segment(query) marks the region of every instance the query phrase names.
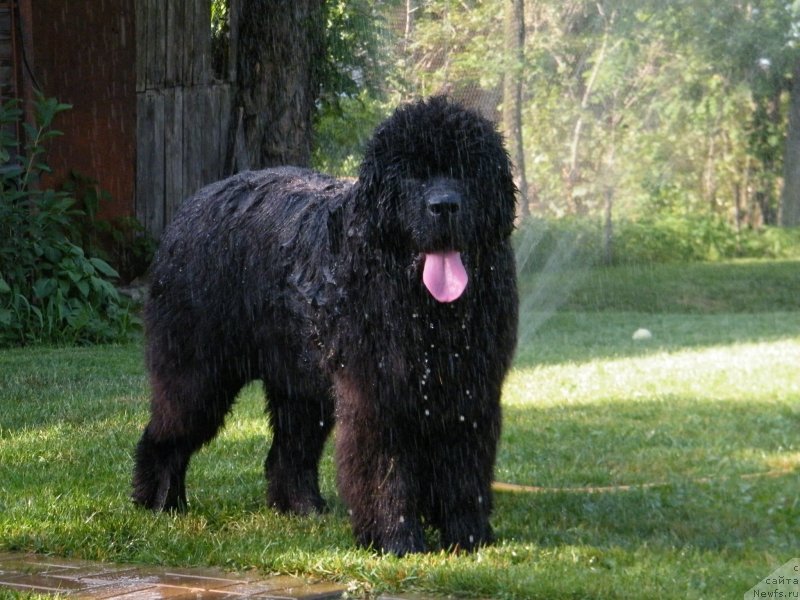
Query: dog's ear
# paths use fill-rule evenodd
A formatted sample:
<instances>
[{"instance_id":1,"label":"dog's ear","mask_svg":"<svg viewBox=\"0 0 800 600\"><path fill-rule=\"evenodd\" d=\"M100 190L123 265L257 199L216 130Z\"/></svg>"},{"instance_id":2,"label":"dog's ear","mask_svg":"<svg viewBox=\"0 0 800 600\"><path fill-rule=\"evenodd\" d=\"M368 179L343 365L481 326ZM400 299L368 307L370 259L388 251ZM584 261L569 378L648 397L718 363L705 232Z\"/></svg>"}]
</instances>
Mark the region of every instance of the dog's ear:
<instances>
[{"instance_id":1,"label":"dog's ear","mask_svg":"<svg viewBox=\"0 0 800 600\"><path fill-rule=\"evenodd\" d=\"M329 212L327 222L327 228L328 244L330 253L335 256L340 253L342 246L344 231L344 208L341 204Z\"/></svg>"},{"instance_id":2,"label":"dog's ear","mask_svg":"<svg viewBox=\"0 0 800 600\"><path fill-rule=\"evenodd\" d=\"M375 198L376 192L380 186L381 182L380 172L377 166L379 159L377 155L378 151L374 143L367 150L364 156L360 167L356 184L359 194L363 197Z\"/></svg>"}]
</instances>

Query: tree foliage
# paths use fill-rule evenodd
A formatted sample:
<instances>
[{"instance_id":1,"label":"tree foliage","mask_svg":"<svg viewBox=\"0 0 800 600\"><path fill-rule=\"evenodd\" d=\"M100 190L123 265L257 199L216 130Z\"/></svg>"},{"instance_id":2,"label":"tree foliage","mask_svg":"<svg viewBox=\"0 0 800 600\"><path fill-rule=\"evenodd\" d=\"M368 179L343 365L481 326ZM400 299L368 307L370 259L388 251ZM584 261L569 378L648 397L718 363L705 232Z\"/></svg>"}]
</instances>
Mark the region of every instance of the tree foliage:
<instances>
[{"instance_id":1,"label":"tree foliage","mask_svg":"<svg viewBox=\"0 0 800 600\"><path fill-rule=\"evenodd\" d=\"M403 3L374 4L383 34L379 90L359 84L347 96L360 99L360 112L375 97L390 101L444 91L502 121L503 106L502 77L514 67L520 80L523 157L533 214L617 219L705 219L708 224L723 222L735 234L777 223L783 184L791 96L800 61L800 1L780 0L687 0L627 2L623 0L528 0L525 4L525 36L521 63L505 41L503 17L508 0L407 0ZM350 3L338 5L346 13Z\"/></svg>"}]
</instances>

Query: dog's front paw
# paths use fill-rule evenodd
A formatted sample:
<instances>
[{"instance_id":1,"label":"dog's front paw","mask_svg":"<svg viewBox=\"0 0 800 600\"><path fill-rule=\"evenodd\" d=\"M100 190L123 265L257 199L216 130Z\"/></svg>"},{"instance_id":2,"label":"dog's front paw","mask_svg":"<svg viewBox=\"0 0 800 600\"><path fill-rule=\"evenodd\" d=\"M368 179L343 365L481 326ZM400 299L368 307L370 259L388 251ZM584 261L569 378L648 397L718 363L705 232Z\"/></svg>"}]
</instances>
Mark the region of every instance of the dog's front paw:
<instances>
[{"instance_id":1,"label":"dog's front paw","mask_svg":"<svg viewBox=\"0 0 800 600\"><path fill-rule=\"evenodd\" d=\"M364 531L356 534L358 543L363 547L372 548L386 554L393 554L399 557L414 553L422 553L427 551L423 529L418 521L409 519L381 531Z\"/></svg>"},{"instance_id":2,"label":"dog's front paw","mask_svg":"<svg viewBox=\"0 0 800 600\"><path fill-rule=\"evenodd\" d=\"M381 545L380 550L385 553L390 553L400 557L407 555L405 554L422 553L427 551L423 532L421 527L417 526L414 530L397 532L385 537Z\"/></svg>"},{"instance_id":3,"label":"dog's front paw","mask_svg":"<svg viewBox=\"0 0 800 600\"><path fill-rule=\"evenodd\" d=\"M462 551L471 552L482 546L489 545L494 542L494 534L492 529L487 520L483 518L474 518L472 519L464 519L454 520L450 522L442 529L441 538L442 547L455 552Z\"/></svg>"}]
</instances>

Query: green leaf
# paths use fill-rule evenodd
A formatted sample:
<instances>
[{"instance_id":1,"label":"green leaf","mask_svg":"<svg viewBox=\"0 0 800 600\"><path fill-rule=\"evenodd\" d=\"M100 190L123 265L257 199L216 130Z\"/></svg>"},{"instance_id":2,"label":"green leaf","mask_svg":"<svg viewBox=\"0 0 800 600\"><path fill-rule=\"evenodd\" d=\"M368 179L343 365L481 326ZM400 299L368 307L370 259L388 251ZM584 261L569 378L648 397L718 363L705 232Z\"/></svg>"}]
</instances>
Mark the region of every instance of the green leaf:
<instances>
[{"instance_id":1,"label":"green leaf","mask_svg":"<svg viewBox=\"0 0 800 600\"><path fill-rule=\"evenodd\" d=\"M99 272L107 277L118 278L119 276L118 272L105 261L99 258L93 257L89 259L91 263L97 270Z\"/></svg>"},{"instance_id":2,"label":"green leaf","mask_svg":"<svg viewBox=\"0 0 800 600\"><path fill-rule=\"evenodd\" d=\"M0 276L0 294L4 294L9 293L11 292L11 288L9 284L6 282L4 278Z\"/></svg>"},{"instance_id":3,"label":"green leaf","mask_svg":"<svg viewBox=\"0 0 800 600\"><path fill-rule=\"evenodd\" d=\"M26 122L22 124L27 140L35 140L38 135L38 129L29 123Z\"/></svg>"},{"instance_id":4,"label":"green leaf","mask_svg":"<svg viewBox=\"0 0 800 600\"><path fill-rule=\"evenodd\" d=\"M89 282L85 280L80 281L76 282L76 286L81 294L85 298L89 296L90 289Z\"/></svg>"},{"instance_id":5,"label":"green leaf","mask_svg":"<svg viewBox=\"0 0 800 600\"><path fill-rule=\"evenodd\" d=\"M0 176L10 179L15 178L22 174L23 170L22 166L17 164L6 164L0 168Z\"/></svg>"},{"instance_id":6,"label":"green leaf","mask_svg":"<svg viewBox=\"0 0 800 600\"><path fill-rule=\"evenodd\" d=\"M62 271L62 274L65 274L73 282L77 284L84 277L83 273L71 269Z\"/></svg>"},{"instance_id":7,"label":"green leaf","mask_svg":"<svg viewBox=\"0 0 800 600\"><path fill-rule=\"evenodd\" d=\"M100 294L107 299L114 301L119 301L119 295L116 289L112 284L105 280L97 277L92 277L91 280L92 285L98 294Z\"/></svg>"},{"instance_id":8,"label":"green leaf","mask_svg":"<svg viewBox=\"0 0 800 600\"><path fill-rule=\"evenodd\" d=\"M51 295L58 287L58 283L56 279L52 278L41 278L35 282L32 288L36 297L44 299Z\"/></svg>"},{"instance_id":9,"label":"green leaf","mask_svg":"<svg viewBox=\"0 0 800 600\"><path fill-rule=\"evenodd\" d=\"M53 264L57 264L61 261L62 257L61 251L57 248L53 246L48 245L43 248L43 253L48 262ZM41 255L41 251L38 253Z\"/></svg>"}]
</instances>

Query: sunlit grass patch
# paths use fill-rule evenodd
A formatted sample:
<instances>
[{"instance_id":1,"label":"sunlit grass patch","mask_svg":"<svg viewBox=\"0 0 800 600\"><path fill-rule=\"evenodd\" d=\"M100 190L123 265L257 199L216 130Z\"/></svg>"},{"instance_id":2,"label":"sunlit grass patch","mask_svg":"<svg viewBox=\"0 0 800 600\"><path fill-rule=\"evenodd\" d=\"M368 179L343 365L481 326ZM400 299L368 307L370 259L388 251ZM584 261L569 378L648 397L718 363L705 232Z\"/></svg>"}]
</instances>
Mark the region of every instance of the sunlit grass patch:
<instances>
[{"instance_id":1,"label":"sunlit grass patch","mask_svg":"<svg viewBox=\"0 0 800 600\"><path fill-rule=\"evenodd\" d=\"M784 469L800 468L800 462L792 461L800 418L800 380L797 376L797 366L800 362L800 339L646 354L635 358L595 360L584 363L521 368L513 372L506 386L505 438L497 476L521 483L562 486L635 484L691 480L771 470L779 462Z\"/></svg>"}]
</instances>

